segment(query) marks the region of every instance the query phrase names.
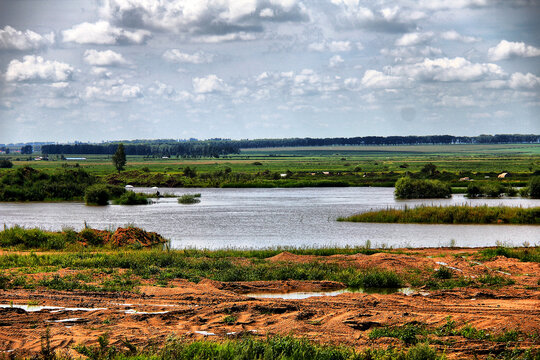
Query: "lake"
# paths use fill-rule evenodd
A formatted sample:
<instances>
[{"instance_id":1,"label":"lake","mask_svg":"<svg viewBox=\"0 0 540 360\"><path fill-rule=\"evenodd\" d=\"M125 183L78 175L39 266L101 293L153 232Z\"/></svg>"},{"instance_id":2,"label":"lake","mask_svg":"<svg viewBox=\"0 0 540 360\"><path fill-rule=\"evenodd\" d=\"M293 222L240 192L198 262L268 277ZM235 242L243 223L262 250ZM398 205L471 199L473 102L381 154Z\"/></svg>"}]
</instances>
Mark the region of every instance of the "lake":
<instances>
[{"instance_id":1,"label":"lake","mask_svg":"<svg viewBox=\"0 0 540 360\"><path fill-rule=\"evenodd\" d=\"M239 248L261 248L283 246L291 247L362 246L369 240L373 246L410 247L427 247L448 246L454 239L457 246L469 247L492 246L498 242L513 245L521 245L525 242L540 245L540 226L510 225L439 225L351 223L334 221L338 217L374 209L390 207L414 206L419 204L449 205L462 204L481 205L540 206L540 200L516 198L496 199L468 199L457 193L450 199L410 200L394 200L393 188L349 188L196 189L175 188L171 189L160 188L161 193L173 193L179 195L187 193L202 193L201 203L193 205L178 205L176 198L161 198L151 205L133 206L112 205L103 207L86 206L82 203L71 202L55 203L0 203L0 222L8 226L17 225L54 230L70 227L78 230L84 227L84 222L96 229L112 229L129 224L159 233L169 239L174 248L196 247L213 249L230 247ZM152 193L156 191L148 188L134 188L135 191Z\"/></svg>"}]
</instances>

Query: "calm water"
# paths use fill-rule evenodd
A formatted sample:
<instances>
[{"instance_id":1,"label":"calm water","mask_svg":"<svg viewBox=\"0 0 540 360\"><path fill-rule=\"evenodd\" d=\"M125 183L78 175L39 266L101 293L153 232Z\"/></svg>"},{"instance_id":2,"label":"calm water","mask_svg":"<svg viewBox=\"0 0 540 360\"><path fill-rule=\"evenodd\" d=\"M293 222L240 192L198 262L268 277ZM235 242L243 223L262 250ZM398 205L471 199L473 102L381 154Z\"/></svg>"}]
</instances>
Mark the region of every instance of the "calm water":
<instances>
[{"instance_id":1,"label":"calm water","mask_svg":"<svg viewBox=\"0 0 540 360\"><path fill-rule=\"evenodd\" d=\"M310 247L363 245L368 239L373 246L414 247L448 246L453 238L458 246L483 246L494 245L498 242L519 245L526 241L532 244L540 244L540 226L377 224L336 222L336 218L371 209L422 204L450 205L466 203L480 205L540 206L540 200L520 199L489 199L469 200L458 194L451 199L439 200L417 200L395 201L392 188L301 188L296 189L159 189L163 193L202 193L201 203L193 205L180 205L175 198L164 198L151 205L91 207L80 203L0 203L0 224L59 230L66 226L81 229L85 222L92 227L102 229L112 229L129 224L159 233L172 240L172 247L223 248L227 247L244 248L259 248L279 246ZM156 192L150 189L135 188L137 192Z\"/></svg>"}]
</instances>

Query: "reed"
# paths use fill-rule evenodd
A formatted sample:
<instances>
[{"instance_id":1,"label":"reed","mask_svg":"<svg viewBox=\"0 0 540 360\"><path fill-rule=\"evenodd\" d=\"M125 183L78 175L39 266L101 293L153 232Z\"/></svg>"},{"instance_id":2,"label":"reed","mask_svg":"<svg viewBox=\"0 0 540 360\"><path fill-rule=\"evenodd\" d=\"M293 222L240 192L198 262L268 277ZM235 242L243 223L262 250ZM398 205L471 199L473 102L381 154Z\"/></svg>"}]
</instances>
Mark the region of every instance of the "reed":
<instances>
[{"instance_id":1,"label":"reed","mask_svg":"<svg viewBox=\"0 0 540 360\"><path fill-rule=\"evenodd\" d=\"M483 206L458 205L456 206L420 206L410 209L406 207L403 209L389 208L382 210L371 211L347 217L343 217L336 219L340 221L384 223L413 223L436 224L540 224L540 207L524 208L519 207L497 206L493 207Z\"/></svg>"}]
</instances>

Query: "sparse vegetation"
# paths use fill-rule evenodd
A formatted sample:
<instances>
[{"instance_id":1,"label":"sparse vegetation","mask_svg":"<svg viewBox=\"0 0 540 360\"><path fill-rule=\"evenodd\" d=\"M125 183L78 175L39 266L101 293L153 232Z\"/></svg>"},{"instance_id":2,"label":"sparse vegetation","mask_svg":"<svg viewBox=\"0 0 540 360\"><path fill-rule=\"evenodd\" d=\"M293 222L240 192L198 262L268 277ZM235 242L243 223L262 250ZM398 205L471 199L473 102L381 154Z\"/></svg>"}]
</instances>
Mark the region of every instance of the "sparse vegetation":
<instances>
[{"instance_id":1,"label":"sparse vegetation","mask_svg":"<svg viewBox=\"0 0 540 360\"><path fill-rule=\"evenodd\" d=\"M134 246L146 247L164 243L167 241L156 233L148 232L138 228L119 228L114 232L110 231L85 228L79 232L69 229L65 229L61 232L57 232L45 231L37 228L27 229L17 226L0 230L0 247L5 248L40 249L54 249L59 250L69 248L78 249L90 246L98 247L103 246L113 247Z\"/></svg>"},{"instance_id":2,"label":"sparse vegetation","mask_svg":"<svg viewBox=\"0 0 540 360\"><path fill-rule=\"evenodd\" d=\"M318 345L306 339L300 339L289 336L272 336L262 340L247 337L237 340L227 340L220 342L203 340L195 341L189 341L172 336L168 338L164 346L143 351L139 350L132 344L126 341L119 345L111 345L108 332L98 338L98 344L91 346L81 344L75 347L76 351L92 360L142 360L149 359L172 360L188 360L239 359L314 360L441 360L447 358L443 355L439 355L435 349L426 344L417 344L406 350L387 349L367 350L357 352L344 346Z\"/></svg>"}]
</instances>

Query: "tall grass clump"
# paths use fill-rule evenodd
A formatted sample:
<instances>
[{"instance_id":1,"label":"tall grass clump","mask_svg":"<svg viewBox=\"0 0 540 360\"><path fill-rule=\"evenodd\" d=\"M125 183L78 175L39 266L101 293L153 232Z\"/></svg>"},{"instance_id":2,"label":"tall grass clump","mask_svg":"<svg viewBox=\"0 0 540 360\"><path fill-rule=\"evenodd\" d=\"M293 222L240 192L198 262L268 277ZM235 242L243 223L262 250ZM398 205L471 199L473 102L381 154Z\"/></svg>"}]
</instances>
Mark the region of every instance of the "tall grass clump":
<instances>
[{"instance_id":1,"label":"tall grass clump","mask_svg":"<svg viewBox=\"0 0 540 360\"><path fill-rule=\"evenodd\" d=\"M490 260L498 256L503 256L509 258L514 258L518 259L523 262L535 262L540 263L540 247L513 248L507 247L499 246L495 248L491 248L480 250L480 255L482 260Z\"/></svg>"},{"instance_id":2,"label":"tall grass clump","mask_svg":"<svg viewBox=\"0 0 540 360\"><path fill-rule=\"evenodd\" d=\"M457 205L455 206L420 206L411 209L407 208L401 209L390 208L382 210L372 211L354 215L345 218L341 217L336 220L340 221L384 223L414 223L437 224L540 224L540 207L526 208L517 207L499 206L493 207L481 206Z\"/></svg>"},{"instance_id":3,"label":"tall grass clump","mask_svg":"<svg viewBox=\"0 0 540 360\"><path fill-rule=\"evenodd\" d=\"M13 247L32 248L55 249L61 249L65 247L70 239L60 233L47 232L40 229L26 229L15 225L14 227L8 228L0 232L0 247Z\"/></svg>"},{"instance_id":4,"label":"tall grass clump","mask_svg":"<svg viewBox=\"0 0 540 360\"><path fill-rule=\"evenodd\" d=\"M399 199L412 199L435 198L447 198L451 197L452 191L449 185L438 180L413 179L409 177L404 177L397 180L395 184L395 196Z\"/></svg>"},{"instance_id":5,"label":"tall grass clump","mask_svg":"<svg viewBox=\"0 0 540 360\"><path fill-rule=\"evenodd\" d=\"M178 198L178 202L181 204L195 204L200 202L200 200L201 194L199 193L195 194L185 194L181 196Z\"/></svg>"},{"instance_id":6,"label":"tall grass clump","mask_svg":"<svg viewBox=\"0 0 540 360\"><path fill-rule=\"evenodd\" d=\"M113 200L113 204L118 205L144 205L149 204L149 199L143 194L139 194L132 191L127 191L118 198Z\"/></svg>"},{"instance_id":7,"label":"tall grass clump","mask_svg":"<svg viewBox=\"0 0 540 360\"><path fill-rule=\"evenodd\" d=\"M521 189L520 191L520 195L524 197L528 197L536 199L540 199L540 176L535 176L530 179L530 180L527 186Z\"/></svg>"}]
</instances>

